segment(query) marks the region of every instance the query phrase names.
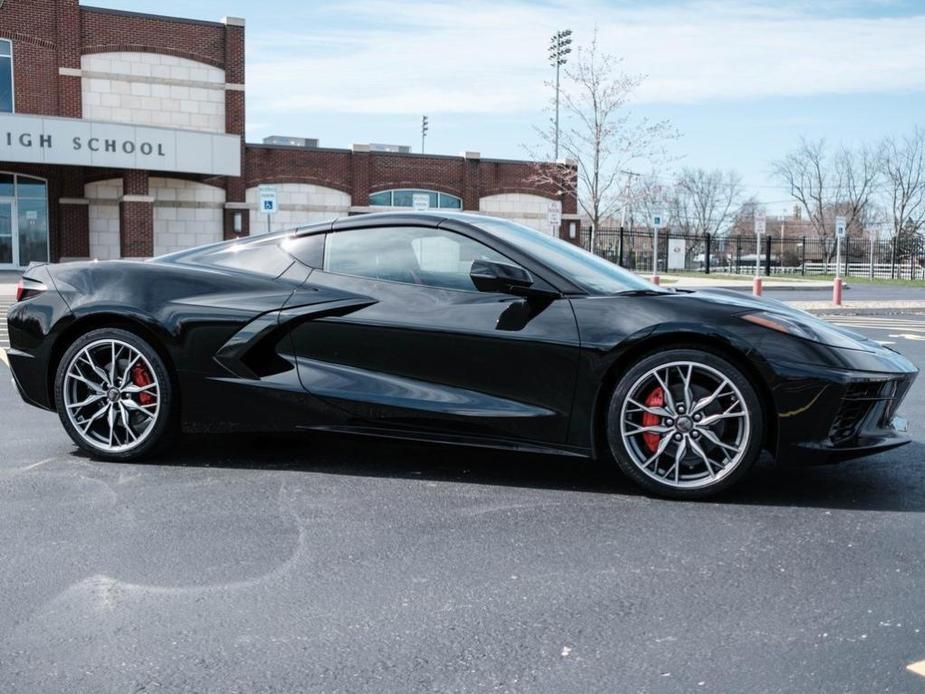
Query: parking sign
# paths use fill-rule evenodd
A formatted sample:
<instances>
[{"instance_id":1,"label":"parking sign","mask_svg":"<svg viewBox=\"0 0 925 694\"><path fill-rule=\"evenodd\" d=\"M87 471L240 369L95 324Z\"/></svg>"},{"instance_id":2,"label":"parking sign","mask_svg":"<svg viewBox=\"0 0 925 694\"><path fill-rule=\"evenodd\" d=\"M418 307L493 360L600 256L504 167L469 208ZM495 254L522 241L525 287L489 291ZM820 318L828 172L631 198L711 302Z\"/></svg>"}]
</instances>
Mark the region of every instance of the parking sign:
<instances>
[{"instance_id":1,"label":"parking sign","mask_svg":"<svg viewBox=\"0 0 925 694\"><path fill-rule=\"evenodd\" d=\"M260 212L269 215L275 214L278 210L277 193L275 186L260 186L259 191L259 208Z\"/></svg>"},{"instance_id":2,"label":"parking sign","mask_svg":"<svg viewBox=\"0 0 925 694\"><path fill-rule=\"evenodd\" d=\"M843 216L837 216L836 218L835 225L836 237L840 239L844 238L846 234L846 218Z\"/></svg>"}]
</instances>

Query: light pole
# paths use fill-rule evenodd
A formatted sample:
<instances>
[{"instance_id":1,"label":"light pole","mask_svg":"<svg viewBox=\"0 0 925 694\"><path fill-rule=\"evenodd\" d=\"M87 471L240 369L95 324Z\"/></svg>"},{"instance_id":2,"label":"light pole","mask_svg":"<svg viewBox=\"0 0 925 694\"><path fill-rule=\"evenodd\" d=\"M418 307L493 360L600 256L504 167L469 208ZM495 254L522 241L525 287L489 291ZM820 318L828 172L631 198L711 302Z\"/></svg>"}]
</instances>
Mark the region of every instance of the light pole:
<instances>
[{"instance_id":1,"label":"light pole","mask_svg":"<svg viewBox=\"0 0 925 694\"><path fill-rule=\"evenodd\" d=\"M423 114L422 118L421 129L421 152L423 155L425 148L425 140L427 133L429 129L428 116Z\"/></svg>"},{"instance_id":2,"label":"light pole","mask_svg":"<svg viewBox=\"0 0 925 694\"><path fill-rule=\"evenodd\" d=\"M555 107L554 160L558 161L559 157L559 115L560 93L560 69L567 61L567 55L571 52L570 45L572 42L571 37L572 31L568 29L557 32L552 36L549 49L549 56L550 64L555 67L556 72L555 91Z\"/></svg>"}]
</instances>

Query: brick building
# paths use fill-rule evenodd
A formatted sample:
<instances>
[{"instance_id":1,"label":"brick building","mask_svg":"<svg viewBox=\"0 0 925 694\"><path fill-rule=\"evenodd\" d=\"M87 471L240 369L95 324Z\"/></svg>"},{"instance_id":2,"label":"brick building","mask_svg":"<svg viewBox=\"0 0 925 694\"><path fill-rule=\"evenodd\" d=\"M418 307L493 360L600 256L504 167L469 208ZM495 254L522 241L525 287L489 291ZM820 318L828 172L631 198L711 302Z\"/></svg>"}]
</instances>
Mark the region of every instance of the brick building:
<instances>
[{"instance_id":1,"label":"brick building","mask_svg":"<svg viewBox=\"0 0 925 694\"><path fill-rule=\"evenodd\" d=\"M411 205L480 211L515 219L566 238L578 238L576 200L530 182L530 163L485 159L471 151L459 156L420 155L355 144L350 150L287 144L245 144L244 20L233 18L210 22L84 7L75 0L17 0L0 4L0 268L22 267L33 261L91 258L146 257L216 240L266 231L268 218L257 210L258 186L274 185L281 209L272 219L273 229L344 215ZM550 228L549 209L563 213L559 228Z\"/></svg>"}]
</instances>

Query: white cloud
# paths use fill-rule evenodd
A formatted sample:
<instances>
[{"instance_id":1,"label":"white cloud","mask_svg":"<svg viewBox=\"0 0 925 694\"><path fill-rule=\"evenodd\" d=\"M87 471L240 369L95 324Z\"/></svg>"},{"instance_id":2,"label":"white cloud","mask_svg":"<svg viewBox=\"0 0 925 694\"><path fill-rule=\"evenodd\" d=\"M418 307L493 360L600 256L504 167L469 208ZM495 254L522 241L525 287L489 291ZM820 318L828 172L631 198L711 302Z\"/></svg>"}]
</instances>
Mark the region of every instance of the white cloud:
<instances>
[{"instance_id":1,"label":"white cloud","mask_svg":"<svg viewBox=\"0 0 925 694\"><path fill-rule=\"evenodd\" d=\"M626 68L649 75L637 94L639 103L677 102L840 93L898 92L925 89L925 16L872 18L820 14L820 6L783 1L773 6L750 3L700 2L670 6L614 7L590 0L554 4L504 0L458 3L357 1L337 4L340 21L337 31L325 31L321 21L318 33L251 34L248 43L250 108L261 113L509 113L540 110L548 96L541 85L553 73L544 62L548 37L556 28L571 27L578 43L588 39L596 24L605 50L626 57Z\"/></svg>"}]
</instances>

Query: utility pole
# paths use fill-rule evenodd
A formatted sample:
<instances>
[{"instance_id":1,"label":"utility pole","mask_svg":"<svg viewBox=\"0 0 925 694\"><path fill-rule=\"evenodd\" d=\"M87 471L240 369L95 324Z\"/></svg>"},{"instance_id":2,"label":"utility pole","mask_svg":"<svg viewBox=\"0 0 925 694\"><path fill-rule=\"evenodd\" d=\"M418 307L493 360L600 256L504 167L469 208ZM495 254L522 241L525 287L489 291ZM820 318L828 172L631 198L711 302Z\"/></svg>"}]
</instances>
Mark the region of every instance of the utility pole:
<instances>
[{"instance_id":1,"label":"utility pole","mask_svg":"<svg viewBox=\"0 0 925 694\"><path fill-rule=\"evenodd\" d=\"M428 116L423 114L422 118L421 129L421 153L424 154L425 148L425 139L429 129Z\"/></svg>"},{"instance_id":2,"label":"utility pole","mask_svg":"<svg viewBox=\"0 0 925 694\"><path fill-rule=\"evenodd\" d=\"M549 56L550 64L554 67L556 72L555 85L555 109L554 160L558 161L559 157L559 122L560 100L560 69L562 65L566 64L567 60L566 56L571 52L570 45L572 42L571 37L572 31L568 29L558 31L552 36L549 49Z\"/></svg>"},{"instance_id":3,"label":"utility pole","mask_svg":"<svg viewBox=\"0 0 925 694\"><path fill-rule=\"evenodd\" d=\"M627 212L630 204L631 196L631 190L633 179L641 176L641 174L636 172L621 169L620 173L624 174L627 178L627 179L624 191L624 203L622 207L621 218L621 227L625 227Z\"/></svg>"}]
</instances>

